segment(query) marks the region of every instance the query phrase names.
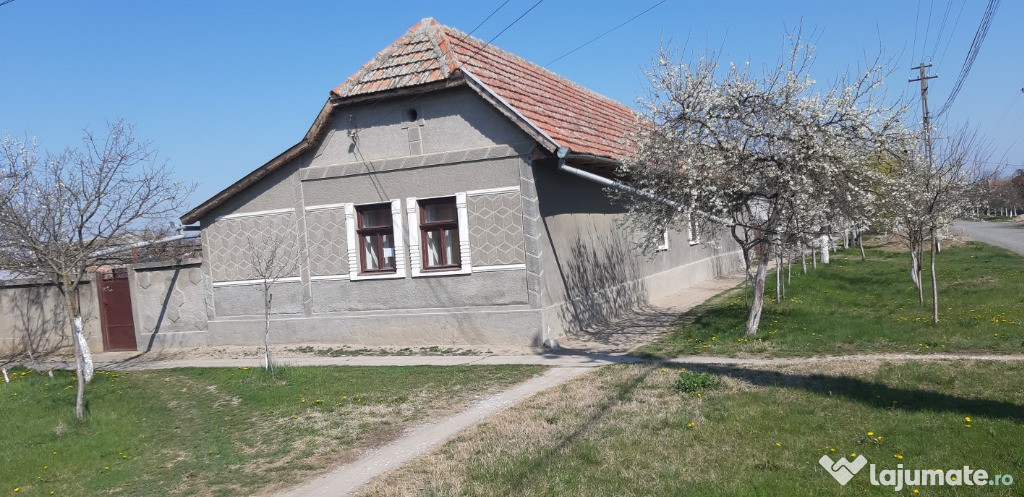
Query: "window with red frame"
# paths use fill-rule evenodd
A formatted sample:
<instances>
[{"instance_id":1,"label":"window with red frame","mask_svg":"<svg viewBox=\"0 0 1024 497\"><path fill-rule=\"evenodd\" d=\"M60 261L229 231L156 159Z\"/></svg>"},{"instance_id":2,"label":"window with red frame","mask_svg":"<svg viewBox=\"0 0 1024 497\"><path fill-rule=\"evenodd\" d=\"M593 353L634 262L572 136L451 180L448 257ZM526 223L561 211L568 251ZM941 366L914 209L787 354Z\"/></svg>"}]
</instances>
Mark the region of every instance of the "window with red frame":
<instances>
[{"instance_id":1,"label":"window with red frame","mask_svg":"<svg viewBox=\"0 0 1024 497\"><path fill-rule=\"evenodd\" d=\"M424 200L419 201L420 218L422 265L425 270L456 269L461 268L459 235L458 228L458 213L455 197Z\"/></svg>"},{"instance_id":2,"label":"window with red frame","mask_svg":"<svg viewBox=\"0 0 1024 497\"><path fill-rule=\"evenodd\" d=\"M396 267L394 228L390 203L357 207L358 222L357 235L359 240L361 273L375 273L394 272Z\"/></svg>"}]
</instances>

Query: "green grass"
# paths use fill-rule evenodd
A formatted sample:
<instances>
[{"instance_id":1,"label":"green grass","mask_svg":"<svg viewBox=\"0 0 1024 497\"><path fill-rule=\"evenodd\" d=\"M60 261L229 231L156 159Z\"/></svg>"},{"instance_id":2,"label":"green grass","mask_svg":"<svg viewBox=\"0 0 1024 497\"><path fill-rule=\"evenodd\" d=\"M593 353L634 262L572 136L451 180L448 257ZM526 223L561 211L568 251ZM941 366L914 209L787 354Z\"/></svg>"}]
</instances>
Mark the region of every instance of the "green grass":
<instances>
[{"instance_id":1,"label":"green grass","mask_svg":"<svg viewBox=\"0 0 1024 497\"><path fill-rule=\"evenodd\" d=\"M87 412L84 424L74 420L73 373L55 372L52 379L40 372L19 370L9 384L0 383L0 411L5 419L0 430L0 494L37 495L161 495L249 495L270 485L281 486L350 458L363 449L394 439L404 426L433 414L453 411L479 394L514 384L540 372L539 366L485 366L473 367L284 367L274 379L260 369L186 369L127 372L99 372L86 390Z\"/></svg>"},{"instance_id":2,"label":"green grass","mask_svg":"<svg viewBox=\"0 0 1024 497\"><path fill-rule=\"evenodd\" d=\"M793 269L792 281L781 304L775 304L775 273L769 274L760 329L753 339L742 338L747 312L741 287L718 296L684 315L680 327L668 336L638 349L636 353L658 357L671 357L694 354L797 356L870 352L909 352L914 353L973 352L1024 353L1024 258L1002 249L979 243L969 243L964 246L946 248L938 256L940 324L931 323L930 273L926 270L926 305L920 308L916 289L909 278L909 256L905 253L868 249L866 263L854 249L834 255L831 263L802 275L798 264Z\"/></svg>"},{"instance_id":3,"label":"green grass","mask_svg":"<svg viewBox=\"0 0 1024 497\"><path fill-rule=\"evenodd\" d=\"M857 364L817 364L767 369L739 366L704 367L698 370L722 377L723 386L700 393L680 393L675 387L678 371L650 366L610 366L575 380L557 390L544 393L466 433L427 456L373 484L366 492L375 495L468 495L491 496L580 495L792 496L813 495L914 495L911 487L897 493L890 487L871 487L867 466L843 488L817 464L820 457L862 454L881 471L901 463L909 469L970 467L1015 476L1014 487L919 487L922 495L976 495L1003 496L1024 494L1024 392L1019 383L1024 374L1024 363L948 361L893 363L871 361Z\"/></svg>"}]
</instances>

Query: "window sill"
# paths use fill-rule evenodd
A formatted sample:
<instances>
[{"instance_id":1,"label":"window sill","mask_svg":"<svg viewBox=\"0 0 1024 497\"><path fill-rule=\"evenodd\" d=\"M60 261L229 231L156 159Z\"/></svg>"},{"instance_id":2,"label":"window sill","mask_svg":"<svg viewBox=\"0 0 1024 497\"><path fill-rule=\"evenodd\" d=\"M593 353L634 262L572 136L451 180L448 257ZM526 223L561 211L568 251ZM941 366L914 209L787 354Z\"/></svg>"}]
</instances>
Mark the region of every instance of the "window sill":
<instances>
[{"instance_id":1,"label":"window sill","mask_svg":"<svg viewBox=\"0 0 1024 497\"><path fill-rule=\"evenodd\" d=\"M406 276L403 270L392 273L380 273L358 274L351 274L349 279L353 281L366 280L393 279L404 279Z\"/></svg>"},{"instance_id":2,"label":"window sill","mask_svg":"<svg viewBox=\"0 0 1024 497\"><path fill-rule=\"evenodd\" d=\"M423 277L442 276L465 275L471 274L471 270L468 268L437 270L423 270L413 273L412 277Z\"/></svg>"}]
</instances>

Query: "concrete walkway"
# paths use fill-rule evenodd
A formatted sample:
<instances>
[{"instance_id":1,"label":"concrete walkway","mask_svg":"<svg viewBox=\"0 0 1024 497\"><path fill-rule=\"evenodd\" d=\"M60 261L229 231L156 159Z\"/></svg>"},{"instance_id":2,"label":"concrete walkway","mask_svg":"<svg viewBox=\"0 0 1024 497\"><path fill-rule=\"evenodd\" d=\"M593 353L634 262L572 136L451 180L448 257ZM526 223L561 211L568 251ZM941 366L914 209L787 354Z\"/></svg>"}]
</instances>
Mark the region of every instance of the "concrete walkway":
<instances>
[{"instance_id":1,"label":"concrete walkway","mask_svg":"<svg viewBox=\"0 0 1024 497\"><path fill-rule=\"evenodd\" d=\"M1024 361L1024 354L918 354L890 353L778 358L737 357L717 356L684 356L667 360L654 359L620 354L590 353L517 355L412 356L356 356L334 357L300 357L283 359L278 363L289 366L424 366L507 365L513 364L546 366L560 368L591 368L614 364L659 364L663 365L718 364L782 365L843 361L900 360L917 361L940 360L971 360ZM137 362L96 362L96 370L122 371L201 367L262 367L262 360L253 358L217 359L192 358L173 360ZM54 368L74 368L74 363L46 363L39 365L39 369Z\"/></svg>"},{"instance_id":2,"label":"concrete walkway","mask_svg":"<svg viewBox=\"0 0 1024 497\"><path fill-rule=\"evenodd\" d=\"M485 419L546 389L562 383L587 371L582 368L560 368L551 369L539 376L474 404L469 408L455 415L422 425L405 433L401 438L389 444L373 450L351 463L338 467L323 475L281 494L282 497L333 496L349 495L374 478L386 472L400 467L415 458L428 452L459 433L476 425Z\"/></svg>"}]
</instances>

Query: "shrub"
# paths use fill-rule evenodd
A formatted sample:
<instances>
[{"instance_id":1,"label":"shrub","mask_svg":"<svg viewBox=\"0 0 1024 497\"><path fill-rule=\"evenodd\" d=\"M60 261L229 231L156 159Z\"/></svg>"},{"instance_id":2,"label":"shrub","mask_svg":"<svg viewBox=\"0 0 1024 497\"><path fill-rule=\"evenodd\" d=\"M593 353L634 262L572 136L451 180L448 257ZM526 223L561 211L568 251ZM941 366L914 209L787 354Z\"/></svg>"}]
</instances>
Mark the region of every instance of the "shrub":
<instances>
[{"instance_id":1,"label":"shrub","mask_svg":"<svg viewBox=\"0 0 1024 497\"><path fill-rule=\"evenodd\" d=\"M702 392L706 390L711 389L719 385L720 380L717 376L705 372L697 373L683 370L680 374L676 382L676 388L682 392L691 393L698 392Z\"/></svg>"}]
</instances>

